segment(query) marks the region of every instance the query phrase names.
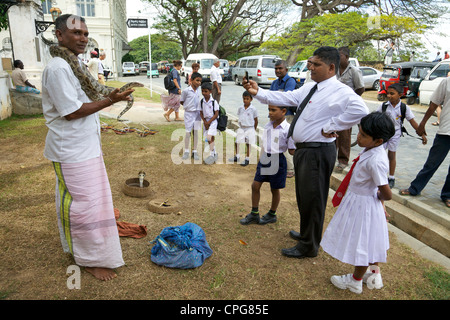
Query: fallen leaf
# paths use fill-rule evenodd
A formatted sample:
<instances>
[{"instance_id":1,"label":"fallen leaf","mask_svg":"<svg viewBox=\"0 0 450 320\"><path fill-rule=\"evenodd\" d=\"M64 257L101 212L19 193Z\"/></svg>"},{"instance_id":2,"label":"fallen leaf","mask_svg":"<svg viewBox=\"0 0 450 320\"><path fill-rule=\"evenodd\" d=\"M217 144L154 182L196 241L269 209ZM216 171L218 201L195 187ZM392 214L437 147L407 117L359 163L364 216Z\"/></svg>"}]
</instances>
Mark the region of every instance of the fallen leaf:
<instances>
[{"instance_id":1,"label":"fallen leaf","mask_svg":"<svg viewBox=\"0 0 450 320\"><path fill-rule=\"evenodd\" d=\"M244 245L248 245L247 244L245 241L241 240L239 240L240 244Z\"/></svg>"}]
</instances>

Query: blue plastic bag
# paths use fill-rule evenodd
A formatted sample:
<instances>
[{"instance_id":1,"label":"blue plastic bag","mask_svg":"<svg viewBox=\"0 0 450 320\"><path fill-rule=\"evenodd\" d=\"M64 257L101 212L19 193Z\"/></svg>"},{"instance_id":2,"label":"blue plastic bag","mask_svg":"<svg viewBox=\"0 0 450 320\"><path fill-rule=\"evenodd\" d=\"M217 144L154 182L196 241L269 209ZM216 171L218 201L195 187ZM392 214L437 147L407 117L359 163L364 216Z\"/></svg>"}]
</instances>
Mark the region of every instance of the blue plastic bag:
<instances>
[{"instance_id":1,"label":"blue plastic bag","mask_svg":"<svg viewBox=\"0 0 450 320\"><path fill-rule=\"evenodd\" d=\"M151 250L151 261L156 264L172 268L186 269L199 267L203 264L204 260L211 256L212 250L207 243L205 234L201 227L193 223L189 222L181 226L164 228L160 234L151 243L155 244Z\"/></svg>"}]
</instances>

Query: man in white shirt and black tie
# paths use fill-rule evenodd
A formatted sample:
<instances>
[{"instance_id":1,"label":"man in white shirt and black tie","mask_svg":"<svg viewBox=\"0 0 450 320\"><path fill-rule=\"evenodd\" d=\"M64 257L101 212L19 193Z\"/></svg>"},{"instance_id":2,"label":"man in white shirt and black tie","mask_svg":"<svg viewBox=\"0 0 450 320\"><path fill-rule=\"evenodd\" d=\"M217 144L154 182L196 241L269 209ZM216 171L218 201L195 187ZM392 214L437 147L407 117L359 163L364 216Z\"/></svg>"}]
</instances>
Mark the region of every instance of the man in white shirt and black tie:
<instances>
[{"instance_id":1,"label":"man in white shirt and black tie","mask_svg":"<svg viewBox=\"0 0 450 320\"><path fill-rule=\"evenodd\" d=\"M320 47L314 53L312 57L308 59L308 66L313 81L306 84L297 90L286 92L270 91L259 88L255 81L244 81L244 88L252 94L261 103L283 106L299 105L296 116L292 122L290 134L296 146L294 157L296 192L297 202L300 215L300 233L293 230L288 234L299 242L293 248L281 249L284 256L300 258L317 256L323 229L324 216L328 197L329 183L336 157L336 151L335 140L337 136L336 132L347 129L359 123L361 118L370 112L361 97L356 94L351 88L337 80L336 75L340 60L338 49L331 47Z\"/></svg>"}]
</instances>

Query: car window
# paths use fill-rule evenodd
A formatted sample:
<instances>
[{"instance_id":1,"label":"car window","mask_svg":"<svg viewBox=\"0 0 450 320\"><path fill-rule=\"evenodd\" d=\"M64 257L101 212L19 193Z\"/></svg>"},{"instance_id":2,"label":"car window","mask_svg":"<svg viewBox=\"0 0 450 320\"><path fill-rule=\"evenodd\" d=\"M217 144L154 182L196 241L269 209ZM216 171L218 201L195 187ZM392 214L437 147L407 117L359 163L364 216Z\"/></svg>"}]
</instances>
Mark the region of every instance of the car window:
<instances>
[{"instance_id":1,"label":"car window","mask_svg":"<svg viewBox=\"0 0 450 320\"><path fill-rule=\"evenodd\" d=\"M365 68L363 68L361 69L363 76L374 75L376 74L376 71L371 69Z\"/></svg>"},{"instance_id":2,"label":"car window","mask_svg":"<svg viewBox=\"0 0 450 320\"><path fill-rule=\"evenodd\" d=\"M389 78L397 78L398 76L398 70L396 69L384 69L383 72L382 77Z\"/></svg>"},{"instance_id":3,"label":"car window","mask_svg":"<svg viewBox=\"0 0 450 320\"><path fill-rule=\"evenodd\" d=\"M431 73L430 78L445 77L447 77L449 72L450 72L450 64L445 63L444 65L444 63L440 65Z\"/></svg>"},{"instance_id":4,"label":"car window","mask_svg":"<svg viewBox=\"0 0 450 320\"><path fill-rule=\"evenodd\" d=\"M124 65L124 67L134 67L134 63L130 62L125 62Z\"/></svg>"},{"instance_id":5,"label":"car window","mask_svg":"<svg viewBox=\"0 0 450 320\"><path fill-rule=\"evenodd\" d=\"M264 68L274 68L275 66L275 59L273 58L263 58L262 61L261 67Z\"/></svg>"},{"instance_id":6,"label":"car window","mask_svg":"<svg viewBox=\"0 0 450 320\"><path fill-rule=\"evenodd\" d=\"M249 60L242 60L240 64L240 68L243 68L247 67L247 61Z\"/></svg>"},{"instance_id":7,"label":"car window","mask_svg":"<svg viewBox=\"0 0 450 320\"><path fill-rule=\"evenodd\" d=\"M249 59L247 63L247 66L245 67L250 68L255 68L257 67L258 59Z\"/></svg>"}]
</instances>

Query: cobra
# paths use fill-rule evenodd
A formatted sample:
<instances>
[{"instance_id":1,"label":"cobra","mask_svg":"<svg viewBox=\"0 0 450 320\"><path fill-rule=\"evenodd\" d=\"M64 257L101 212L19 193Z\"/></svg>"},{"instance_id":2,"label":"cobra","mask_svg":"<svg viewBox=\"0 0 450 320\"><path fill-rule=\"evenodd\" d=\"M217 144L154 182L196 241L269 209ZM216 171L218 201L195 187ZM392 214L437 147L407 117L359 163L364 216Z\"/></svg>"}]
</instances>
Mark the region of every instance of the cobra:
<instances>
[{"instance_id":1,"label":"cobra","mask_svg":"<svg viewBox=\"0 0 450 320\"><path fill-rule=\"evenodd\" d=\"M77 79L78 79L83 90L92 101L98 101L104 99L104 97L109 95L115 88L103 85L93 78L84 64L80 63L78 57L71 51L67 48L55 45L50 47L50 53L52 57L59 57L63 59L68 63ZM118 115L117 120L124 121L120 119L133 105L134 99L131 94L130 97L124 110ZM130 82L120 88L119 92L122 92L134 87L143 87L144 85L138 82Z\"/></svg>"}]
</instances>

